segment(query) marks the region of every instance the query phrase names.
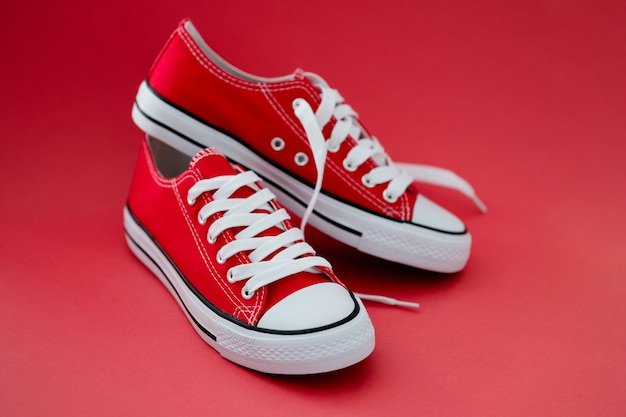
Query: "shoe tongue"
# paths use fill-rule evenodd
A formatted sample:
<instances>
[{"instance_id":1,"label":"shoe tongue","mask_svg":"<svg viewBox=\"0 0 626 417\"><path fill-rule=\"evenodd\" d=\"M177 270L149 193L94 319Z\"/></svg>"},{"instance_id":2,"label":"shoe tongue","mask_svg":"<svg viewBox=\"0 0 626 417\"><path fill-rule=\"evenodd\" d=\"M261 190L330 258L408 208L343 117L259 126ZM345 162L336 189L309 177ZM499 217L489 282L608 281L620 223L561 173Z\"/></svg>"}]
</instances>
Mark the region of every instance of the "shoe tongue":
<instances>
[{"instance_id":1,"label":"shoe tongue","mask_svg":"<svg viewBox=\"0 0 626 417\"><path fill-rule=\"evenodd\" d=\"M223 154L213 148L207 148L197 153L192 159L189 166L190 170L194 170L199 173L203 179L208 179L220 176L232 176L242 173L233 167ZM235 191L231 197L234 198L246 198L251 196L258 190L245 186ZM271 213L274 209L269 204L265 204L254 212L262 212Z\"/></svg>"},{"instance_id":2,"label":"shoe tongue","mask_svg":"<svg viewBox=\"0 0 626 417\"><path fill-rule=\"evenodd\" d=\"M330 87L326 81L320 76L314 73L310 72L306 72L301 69L297 69L293 75L293 80L299 80L311 83L314 86L318 89L322 86L326 87Z\"/></svg>"},{"instance_id":3,"label":"shoe tongue","mask_svg":"<svg viewBox=\"0 0 626 417\"><path fill-rule=\"evenodd\" d=\"M200 173L201 177L205 179L209 179L220 176L233 176L242 173L233 167L223 154L213 148L207 148L197 153L192 159L190 163L190 169ZM235 198L246 198L254 194L256 190L249 187L241 187L231 196ZM271 211L271 207L268 206L266 211Z\"/></svg>"},{"instance_id":4,"label":"shoe tongue","mask_svg":"<svg viewBox=\"0 0 626 417\"><path fill-rule=\"evenodd\" d=\"M299 69L296 69L292 75L292 76L294 80L302 80L306 79L306 74L301 68L297 68Z\"/></svg>"},{"instance_id":5,"label":"shoe tongue","mask_svg":"<svg viewBox=\"0 0 626 417\"><path fill-rule=\"evenodd\" d=\"M190 163L190 169L198 170L202 175L203 178L211 178L224 175L236 175L238 172L220 152L212 148L207 148L197 153L192 159Z\"/></svg>"}]
</instances>

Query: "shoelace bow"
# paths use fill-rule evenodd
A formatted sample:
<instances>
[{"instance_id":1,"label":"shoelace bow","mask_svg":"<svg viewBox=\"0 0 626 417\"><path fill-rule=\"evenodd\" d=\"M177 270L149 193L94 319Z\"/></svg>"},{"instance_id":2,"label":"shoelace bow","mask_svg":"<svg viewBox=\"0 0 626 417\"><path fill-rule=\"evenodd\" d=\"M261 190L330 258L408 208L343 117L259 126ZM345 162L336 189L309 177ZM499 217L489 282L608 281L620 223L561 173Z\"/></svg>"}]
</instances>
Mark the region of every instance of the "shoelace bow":
<instances>
[{"instance_id":1,"label":"shoelace bow","mask_svg":"<svg viewBox=\"0 0 626 417\"><path fill-rule=\"evenodd\" d=\"M251 171L241 173L200 180L189 189L187 196L188 204L193 205L203 193L212 193L212 200L204 204L198 214L198 221L203 224L214 214L223 213L208 228L207 237L208 243L215 243L219 235L229 229L236 229L235 239L223 245L217 253L217 262L223 263L238 253L247 252L251 262L234 266L227 271L227 280L231 283L246 281L242 289L242 296L247 299L253 298L255 292L262 287L300 272L321 272L318 268L333 268L325 258L316 255L314 249L305 242L302 231L295 227L287 229L283 222L290 217L284 208L275 210L271 202L275 197L269 189L257 187L260 177ZM362 298L388 304L419 308L418 304L399 301L388 297L354 294ZM255 192L244 199L232 196L243 187L248 187ZM278 228L280 233L263 234L273 228Z\"/></svg>"},{"instance_id":2,"label":"shoelace bow","mask_svg":"<svg viewBox=\"0 0 626 417\"><path fill-rule=\"evenodd\" d=\"M487 213L487 207L478 197L470 184L452 171L432 166L406 163L394 164L376 138L368 136L357 121L358 115L344 100L338 91L329 87L318 75L306 74L320 92L321 102L315 113L305 99L296 99L293 103L294 112L304 129L310 144L317 172L317 176L315 188L306 210L302 218L301 229L304 230L319 196L323 180L324 166L326 162L327 152L336 152L349 135L356 140L357 145L352 148L342 163L347 171L354 171L370 158L378 165L363 177L363 181L366 185L371 186L387 183L383 196L386 201L393 203L403 194L414 180L454 189L471 199L483 213ZM334 116L336 122L329 138L325 140L322 131Z\"/></svg>"}]
</instances>

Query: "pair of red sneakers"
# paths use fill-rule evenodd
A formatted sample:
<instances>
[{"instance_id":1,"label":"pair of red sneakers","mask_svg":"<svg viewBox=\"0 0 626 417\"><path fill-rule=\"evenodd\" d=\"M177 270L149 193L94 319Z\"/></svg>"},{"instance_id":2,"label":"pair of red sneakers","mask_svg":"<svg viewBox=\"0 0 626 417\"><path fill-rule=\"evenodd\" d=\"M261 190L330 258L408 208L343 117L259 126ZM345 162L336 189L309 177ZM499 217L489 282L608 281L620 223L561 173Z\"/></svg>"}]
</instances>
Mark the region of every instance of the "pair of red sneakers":
<instances>
[{"instance_id":1,"label":"pair of red sneakers","mask_svg":"<svg viewBox=\"0 0 626 417\"><path fill-rule=\"evenodd\" d=\"M129 247L166 285L202 338L226 358L245 367L273 374L304 374L325 372L347 367L367 357L374 349L374 329L361 301L336 278L328 261L321 257L305 241L300 228L293 226L285 209L277 201L302 218L301 229L308 222L330 236L370 255L424 269L447 273L462 270L470 254L471 237L462 221L417 192L416 179L459 189L483 207L468 184L449 171L417 165L393 164L376 138L369 134L340 94L317 75L298 71L289 76L270 79L257 77L234 68L210 50L190 21L184 20L170 37L138 92L132 114L135 122L146 134L124 212L124 224Z\"/></svg>"}]
</instances>

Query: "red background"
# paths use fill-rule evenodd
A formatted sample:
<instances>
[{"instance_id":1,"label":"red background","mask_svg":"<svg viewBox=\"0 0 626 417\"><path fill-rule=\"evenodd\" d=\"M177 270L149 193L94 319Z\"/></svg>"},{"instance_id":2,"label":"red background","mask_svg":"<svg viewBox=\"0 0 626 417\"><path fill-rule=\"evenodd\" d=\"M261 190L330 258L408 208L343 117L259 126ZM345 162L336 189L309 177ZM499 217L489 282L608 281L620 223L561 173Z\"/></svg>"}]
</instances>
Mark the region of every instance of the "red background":
<instances>
[{"instance_id":1,"label":"red background","mask_svg":"<svg viewBox=\"0 0 626 417\"><path fill-rule=\"evenodd\" d=\"M1 37L0 170L3 188L0 213L0 415L14 416L186 415L358 416L375 415L468 416L626 416L626 167L626 8L624 1L537 0L519 1L335 1L298 2L258 1L30 1L4 0L0 6ZM431 188L429 194L463 218L474 236L473 254L465 271L451 276L432 274L369 258L308 231L311 242L334 263L336 272L354 290L420 301L421 312L367 304L377 332L377 347L371 358L347 370L317 377L272 377L251 372L223 360L197 336L168 292L128 251L122 235L122 210L141 136L129 118L135 91L170 32L188 15L215 50L238 67L263 76L280 76L300 67L320 74L339 90L395 159L449 167L471 181L491 210L484 216L459 195Z\"/></svg>"}]
</instances>

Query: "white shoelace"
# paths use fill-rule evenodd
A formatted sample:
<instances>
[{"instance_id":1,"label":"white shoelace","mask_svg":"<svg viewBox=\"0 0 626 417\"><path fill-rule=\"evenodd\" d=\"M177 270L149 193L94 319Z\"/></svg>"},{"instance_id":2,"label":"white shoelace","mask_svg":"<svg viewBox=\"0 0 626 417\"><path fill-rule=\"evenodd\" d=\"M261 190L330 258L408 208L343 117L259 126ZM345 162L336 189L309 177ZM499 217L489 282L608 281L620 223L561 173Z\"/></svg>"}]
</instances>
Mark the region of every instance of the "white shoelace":
<instances>
[{"instance_id":1,"label":"white shoelace","mask_svg":"<svg viewBox=\"0 0 626 417\"><path fill-rule=\"evenodd\" d=\"M459 191L472 201L482 213L487 213L487 207L479 198L470 184L465 180L452 171L438 167L418 164L406 163L395 163L396 167L413 177L416 181L449 188Z\"/></svg>"},{"instance_id":2,"label":"white shoelace","mask_svg":"<svg viewBox=\"0 0 626 417\"><path fill-rule=\"evenodd\" d=\"M217 261L222 263L238 253L246 251L251 251L248 255L252 262L235 266L227 271L227 280L232 283L247 280L241 292L244 298L250 299L258 289L281 279L300 272L316 272L315 268L320 267L332 268L326 259L315 255L313 248L303 241L304 237L300 229L294 228L287 230L283 222L290 217L284 208L275 211L270 204L274 196L268 189L261 189L255 184L261 180L253 171L200 180L188 191L188 203L193 205L201 194L213 192L213 200L205 204L199 211L198 219L199 223L205 223L209 217L221 212L223 216L212 223L208 230L207 239L209 243L214 243L219 235L226 230L244 228L235 234L236 239L225 244L217 253ZM234 198L233 194L242 187L249 187L256 191L247 198ZM283 232L272 236L258 236L273 227L279 228ZM269 259L270 255L279 252Z\"/></svg>"},{"instance_id":3,"label":"white shoelace","mask_svg":"<svg viewBox=\"0 0 626 417\"><path fill-rule=\"evenodd\" d=\"M222 213L222 217L213 222L207 231L207 241L214 244L219 235L229 229L238 229L234 240L225 244L217 253L217 262L223 263L236 254L249 251L248 257L253 262L234 266L227 271L227 280L232 283L246 281L242 289L242 296L247 299L251 298L259 288L300 272L321 273L319 267L332 269L330 263L322 257L316 255L314 249L304 241L303 232L298 228L287 229L283 222L290 218L284 207L276 211L271 203L275 197L269 189L257 187L260 177L251 171L200 180L189 189L187 196L187 204L194 205L203 193L213 193L213 199L203 205L198 214L198 221L203 224L214 214ZM386 304L417 308L419 304L400 301L388 297L354 294L361 298ZM242 187L248 187L255 192L246 198L232 197ZM259 236L273 227L282 231L268 236Z\"/></svg>"},{"instance_id":4,"label":"white shoelace","mask_svg":"<svg viewBox=\"0 0 626 417\"><path fill-rule=\"evenodd\" d=\"M387 201L393 203L403 194L414 180L456 190L472 200L481 212L486 213L488 208L478 197L473 188L468 182L450 170L432 166L408 163L394 163L376 138L368 135L358 122L358 115L344 100L338 91L329 87L321 77L307 72L307 76L320 92L321 102L315 113L306 100L299 98L293 101L294 113L303 126L311 148L317 173L315 187L302 219L300 229L304 230L320 194L323 181L324 168L328 152L336 152L349 135L356 140L357 145L352 148L343 162L344 168L350 172L357 169L371 157L377 165L362 178L367 187L388 183L382 197ZM393 299L385 296L355 293L360 299L418 309L420 304ZM331 121L333 116L336 121L329 138L325 139L322 132L327 123Z\"/></svg>"},{"instance_id":5,"label":"white shoelace","mask_svg":"<svg viewBox=\"0 0 626 417\"><path fill-rule=\"evenodd\" d=\"M293 105L295 114L303 126L311 147L317 171L317 176L315 188L306 210L302 218L301 229L304 230L318 198L321 188L327 152L336 152L349 135L356 140L357 145L350 150L343 163L346 170L354 171L371 157L378 165L362 178L365 183L372 186L388 183L382 197L393 203L403 194L414 180L454 189L462 193L472 200L482 212L486 212L487 208L478 197L469 183L451 171L433 166L403 163L395 165L376 138L368 136L358 122L358 115L343 99L337 90L330 88L322 78L307 72L307 76L320 91L321 102L315 113L305 99L295 99ZM322 132L333 116L336 120L330 138L325 139Z\"/></svg>"}]
</instances>

